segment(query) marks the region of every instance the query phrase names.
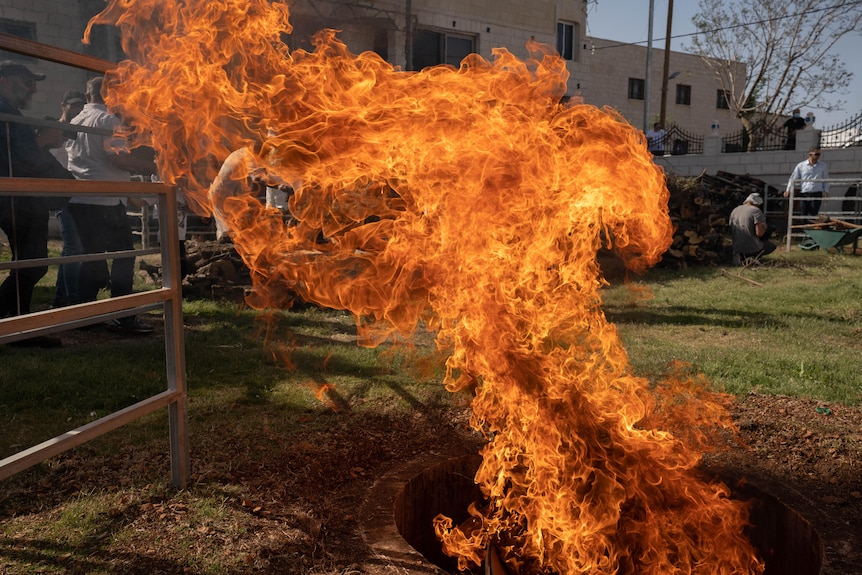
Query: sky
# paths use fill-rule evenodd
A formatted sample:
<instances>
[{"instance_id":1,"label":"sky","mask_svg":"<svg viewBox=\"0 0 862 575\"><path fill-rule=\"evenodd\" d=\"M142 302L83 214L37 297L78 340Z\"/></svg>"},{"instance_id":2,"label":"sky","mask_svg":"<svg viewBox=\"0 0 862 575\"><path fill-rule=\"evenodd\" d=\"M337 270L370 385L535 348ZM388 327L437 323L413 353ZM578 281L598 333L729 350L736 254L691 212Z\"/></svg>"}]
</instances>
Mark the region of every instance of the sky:
<instances>
[{"instance_id":1,"label":"sky","mask_svg":"<svg viewBox=\"0 0 862 575\"><path fill-rule=\"evenodd\" d=\"M587 36L623 42L642 42L645 47L649 36L650 0L598 0L597 4L591 5L587 18ZM855 75L847 93L837 97L845 102L843 111L827 113L822 110L806 108L802 111L803 117L809 110L816 115L815 127L824 128L843 123L862 112L862 58L858 58L862 50L862 33L844 36L834 49L844 62L846 69ZM682 51L682 44L691 44L691 36L685 36L696 31L691 21L698 8L697 0L674 0L671 50ZM664 49L667 21L668 0L653 0L653 48Z\"/></svg>"}]
</instances>

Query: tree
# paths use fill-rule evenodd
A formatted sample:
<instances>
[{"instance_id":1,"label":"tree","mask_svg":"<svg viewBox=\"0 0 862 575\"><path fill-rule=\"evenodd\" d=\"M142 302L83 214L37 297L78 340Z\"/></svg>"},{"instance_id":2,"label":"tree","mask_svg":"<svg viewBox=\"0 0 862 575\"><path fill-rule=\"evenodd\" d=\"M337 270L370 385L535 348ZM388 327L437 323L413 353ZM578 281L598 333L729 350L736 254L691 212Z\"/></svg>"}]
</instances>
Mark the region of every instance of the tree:
<instances>
[{"instance_id":1,"label":"tree","mask_svg":"<svg viewBox=\"0 0 862 575\"><path fill-rule=\"evenodd\" d=\"M703 57L705 62L718 77L727 96L727 102L747 131L773 130L777 121L791 109L807 107L817 107L829 111L842 108L843 102L831 99L845 92L853 76L834 52L835 43L848 33L856 32L862 20L862 2L854 0L699 0L699 11L692 20L699 32L685 49ZM745 65L743 75L738 62Z\"/></svg>"}]
</instances>

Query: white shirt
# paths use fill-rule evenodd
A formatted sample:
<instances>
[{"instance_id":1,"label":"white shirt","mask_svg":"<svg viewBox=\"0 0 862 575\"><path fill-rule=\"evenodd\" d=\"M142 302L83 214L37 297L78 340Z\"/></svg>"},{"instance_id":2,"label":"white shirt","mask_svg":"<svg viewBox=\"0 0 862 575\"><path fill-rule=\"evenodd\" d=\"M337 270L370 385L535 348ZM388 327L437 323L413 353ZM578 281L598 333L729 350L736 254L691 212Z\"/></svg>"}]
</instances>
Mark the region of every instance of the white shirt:
<instances>
[{"instance_id":1,"label":"white shirt","mask_svg":"<svg viewBox=\"0 0 862 575\"><path fill-rule=\"evenodd\" d=\"M648 148L650 152L664 151L665 143L664 141L667 133L665 129L656 130L653 128L648 131L645 135L648 141Z\"/></svg>"},{"instance_id":2,"label":"white shirt","mask_svg":"<svg viewBox=\"0 0 862 575\"><path fill-rule=\"evenodd\" d=\"M66 141L65 149L68 156L67 168L77 179L86 180L119 181L129 181L130 173L115 166L109 161L108 156L111 150L124 149L125 141L121 138L78 131L76 139ZM79 114L71 120L69 124L115 130L120 124L120 119L107 111L105 104L87 103ZM114 205L124 203L125 198L101 196L76 196L69 202L102 205Z\"/></svg>"},{"instance_id":3,"label":"white shirt","mask_svg":"<svg viewBox=\"0 0 862 575\"><path fill-rule=\"evenodd\" d=\"M786 190L790 192L794 181L801 181L801 193L823 192L828 194L829 188L828 182L821 181L829 178L827 166L823 161L819 161L815 164L810 164L809 160L807 159L798 164L794 169L790 177Z\"/></svg>"}]
</instances>

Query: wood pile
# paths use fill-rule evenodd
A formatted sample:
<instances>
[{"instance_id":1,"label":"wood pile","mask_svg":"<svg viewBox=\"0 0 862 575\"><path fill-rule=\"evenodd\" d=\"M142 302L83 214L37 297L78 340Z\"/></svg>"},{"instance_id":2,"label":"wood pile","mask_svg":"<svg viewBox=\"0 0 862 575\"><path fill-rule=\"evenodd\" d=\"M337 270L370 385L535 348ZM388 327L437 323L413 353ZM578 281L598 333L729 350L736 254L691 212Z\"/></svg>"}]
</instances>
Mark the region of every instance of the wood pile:
<instances>
[{"instance_id":1,"label":"wood pile","mask_svg":"<svg viewBox=\"0 0 862 575\"><path fill-rule=\"evenodd\" d=\"M669 213L675 229L672 245L664 255L661 266L684 268L703 265L712 266L729 263L731 258L731 237L728 225L730 212L744 201L749 194L758 192L762 197L766 189L771 207L784 200L779 189L767 185L761 180L748 176L719 171L715 176L703 173L695 178L685 178L668 174L668 188L670 192Z\"/></svg>"},{"instance_id":2,"label":"wood pile","mask_svg":"<svg viewBox=\"0 0 862 575\"><path fill-rule=\"evenodd\" d=\"M182 284L183 297L190 299L208 299L232 301L239 303L243 302L246 295L250 292L252 284L250 271L236 251L232 243L207 240L193 236L185 241L186 253L182 263L185 273ZM161 283L161 265L151 263L146 259L141 259L138 264L140 274L147 283Z\"/></svg>"},{"instance_id":3,"label":"wood pile","mask_svg":"<svg viewBox=\"0 0 862 575\"><path fill-rule=\"evenodd\" d=\"M185 258L186 274L183 280L183 296L190 299L210 299L243 302L246 295L250 292L252 283L250 271L231 243L198 239L193 237L186 240L186 254Z\"/></svg>"},{"instance_id":4,"label":"wood pile","mask_svg":"<svg viewBox=\"0 0 862 575\"><path fill-rule=\"evenodd\" d=\"M787 203L779 190L753 177L718 171L715 176L704 173L694 178L685 178L668 174L668 188L670 192L669 213L675 229L672 246L665 254L660 266L683 268L702 265L713 266L729 263L731 259L731 243L728 222L730 212L744 201L749 194L767 192L771 209L775 210L779 202ZM193 235L186 241L185 274L183 281L183 296L192 299L212 299L242 302L251 289L252 284L250 272L231 243L223 243ZM140 264L141 273L147 281L161 281L161 269L142 260Z\"/></svg>"}]
</instances>

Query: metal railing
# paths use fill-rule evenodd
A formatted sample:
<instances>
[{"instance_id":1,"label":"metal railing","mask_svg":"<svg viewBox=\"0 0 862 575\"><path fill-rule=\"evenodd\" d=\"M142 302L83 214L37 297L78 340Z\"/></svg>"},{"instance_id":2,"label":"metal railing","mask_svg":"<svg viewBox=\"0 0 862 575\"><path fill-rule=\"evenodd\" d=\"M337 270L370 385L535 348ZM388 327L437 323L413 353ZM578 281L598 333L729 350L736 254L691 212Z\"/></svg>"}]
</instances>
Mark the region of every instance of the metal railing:
<instances>
[{"instance_id":1,"label":"metal railing","mask_svg":"<svg viewBox=\"0 0 862 575\"><path fill-rule=\"evenodd\" d=\"M190 460L187 426L187 395L182 310L182 297L178 250L177 189L168 185L142 182L88 181L10 177L0 179L0 195L10 196L67 197L76 195L155 198L159 216L159 248L76 256L13 261L0 263L0 270L15 269L160 253L162 268L162 284L160 288L119 297L0 319L0 344L8 343L94 324L158 309L163 310L167 385L166 390L101 418L0 460L0 479L6 478L160 409L168 408L172 483L180 489L188 485L190 470ZM115 67L113 63L0 33L0 48L78 68L103 73ZM69 125L16 116L2 120L64 128ZM96 131L77 126L78 131Z\"/></svg>"},{"instance_id":2,"label":"metal railing","mask_svg":"<svg viewBox=\"0 0 862 575\"><path fill-rule=\"evenodd\" d=\"M696 154L702 154L704 138L702 135L696 135L685 131L676 125L672 125L666 131L661 143L665 154L677 155Z\"/></svg>"},{"instance_id":3,"label":"metal railing","mask_svg":"<svg viewBox=\"0 0 862 575\"><path fill-rule=\"evenodd\" d=\"M795 140L789 140L785 131L775 127L770 128L759 127L751 130L744 128L737 132L722 137L722 153L736 153L752 151L795 150Z\"/></svg>"},{"instance_id":4,"label":"metal railing","mask_svg":"<svg viewBox=\"0 0 862 575\"><path fill-rule=\"evenodd\" d=\"M820 210L816 218L825 224L831 221L838 221L862 226L862 197L855 195L862 184L862 179L858 178L850 179L843 178L841 179L826 179L817 181L834 186L848 186L848 190L852 190L852 194L838 197L829 196L819 197L808 197L799 195L799 189L803 180L791 180L789 185L790 191L787 206L787 218L786 251L790 252L793 238L805 238L805 233L799 227L803 221L808 222L812 216L795 213L794 205L809 202L841 202L841 208L837 210ZM799 231L794 232L794 228Z\"/></svg>"},{"instance_id":5,"label":"metal railing","mask_svg":"<svg viewBox=\"0 0 862 575\"><path fill-rule=\"evenodd\" d=\"M854 146L862 146L862 111L842 124L837 124L821 130L820 143L822 148L842 148Z\"/></svg>"}]
</instances>

